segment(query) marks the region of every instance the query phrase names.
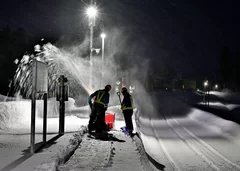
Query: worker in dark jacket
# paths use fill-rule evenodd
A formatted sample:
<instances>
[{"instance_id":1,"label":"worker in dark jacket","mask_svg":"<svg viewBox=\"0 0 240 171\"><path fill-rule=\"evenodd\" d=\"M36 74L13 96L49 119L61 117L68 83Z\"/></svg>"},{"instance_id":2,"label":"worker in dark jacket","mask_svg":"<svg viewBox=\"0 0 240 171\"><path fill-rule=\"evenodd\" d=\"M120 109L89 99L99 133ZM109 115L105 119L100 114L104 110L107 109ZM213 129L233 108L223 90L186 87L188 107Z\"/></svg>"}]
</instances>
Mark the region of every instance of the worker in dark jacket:
<instances>
[{"instance_id":1,"label":"worker in dark jacket","mask_svg":"<svg viewBox=\"0 0 240 171\"><path fill-rule=\"evenodd\" d=\"M129 135L132 135L133 127L132 117L133 113L133 101L132 97L128 92L126 87L122 87L121 92L123 96L124 96L122 101L121 104L121 109L123 113L125 121L126 127L126 129L125 129Z\"/></svg>"},{"instance_id":2,"label":"worker in dark jacket","mask_svg":"<svg viewBox=\"0 0 240 171\"><path fill-rule=\"evenodd\" d=\"M106 85L104 89L98 90L89 96L88 101L89 104L92 110L91 115L90 113L90 118L88 126L89 133L91 133L95 128L94 124L95 126L96 124L96 133L101 133L104 131L105 127L105 111L107 110L110 96L109 93L109 92L111 89L111 85ZM92 103L92 99L94 99L93 105Z\"/></svg>"}]
</instances>

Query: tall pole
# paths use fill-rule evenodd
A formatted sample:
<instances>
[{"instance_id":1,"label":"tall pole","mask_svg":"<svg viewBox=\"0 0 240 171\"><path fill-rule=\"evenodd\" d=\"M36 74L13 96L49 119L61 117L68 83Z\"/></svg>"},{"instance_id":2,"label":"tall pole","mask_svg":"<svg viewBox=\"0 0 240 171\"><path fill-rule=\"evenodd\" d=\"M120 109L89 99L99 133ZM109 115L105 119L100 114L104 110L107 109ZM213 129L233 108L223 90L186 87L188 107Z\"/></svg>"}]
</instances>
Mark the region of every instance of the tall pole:
<instances>
[{"instance_id":1,"label":"tall pole","mask_svg":"<svg viewBox=\"0 0 240 171\"><path fill-rule=\"evenodd\" d=\"M92 88L92 83L93 69L92 54L92 52L93 48L92 50L93 46L93 24L94 23L90 22L90 75L89 86L91 90Z\"/></svg>"},{"instance_id":2,"label":"tall pole","mask_svg":"<svg viewBox=\"0 0 240 171\"><path fill-rule=\"evenodd\" d=\"M103 86L104 81L103 83L104 77L104 54L105 56L104 51L105 37L105 36L104 32L101 36L102 40L102 63L101 67L102 75L101 84L102 82L101 86Z\"/></svg>"},{"instance_id":3,"label":"tall pole","mask_svg":"<svg viewBox=\"0 0 240 171\"><path fill-rule=\"evenodd\" d=\"M90 62L90 70L89 83L89 87L90 89L94 88L91 86L93 85L92 83L93 77L92 79L93 75L93 63L92 59L93 43L93 28L95 25L95 19L96 11L95 4L94 0L91 0L90 3L91 3L91 7L87 10L89 10L88 13L89 11L88 15L89 19L90 35L90 60L89 58Z\"/></svg>"},{"instance_id":4,"label":"tall pole","mask_svg":"<svg viewBox=\"0 0 240 171\"><path fill-rule=\"evenodd\" d=\"M44 93L43 99L44 97L43 101L44 99L43 112L43 140L44 146L46 144L46 140L47 128L47 102L48 94L46 93Z\"/></svg>"},{"instance_id":5,"label":"tall pole","mask_svg":"<svg viewBox=\"0 0 240 171\"><path fill-rule=\"evenodd\" d=\"M30 149L32 154L35 153L35 121L36 117L35 119L36 109L36 88L37 80L36 76L37 68L37 64L36 60L33 61L32 76L32 98L31 102L32 100L31 107L31 137L30 139L31 147Z\"/></svg>"}]
</instances>

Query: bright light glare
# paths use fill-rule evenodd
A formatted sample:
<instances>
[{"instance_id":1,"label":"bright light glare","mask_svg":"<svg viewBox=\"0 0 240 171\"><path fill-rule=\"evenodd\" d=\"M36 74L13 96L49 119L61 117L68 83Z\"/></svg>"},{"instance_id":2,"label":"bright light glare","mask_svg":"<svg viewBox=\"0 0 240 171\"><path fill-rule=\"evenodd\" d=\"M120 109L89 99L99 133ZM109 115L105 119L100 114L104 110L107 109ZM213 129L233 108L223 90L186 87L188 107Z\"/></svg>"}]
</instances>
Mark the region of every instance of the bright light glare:
<instances>
[{"instance_id":1,"label":"bright light glare","mask_svg":"<svg viewBox=\"0 0 240 171\"><path fill-rule=\"evenodd\" d=\"M208 81L205 81L204 84L204 86L208 86Z\"/></svg>"},{"instance_id":2,"label":"bright light glare","mask_svg":"<svg viewBox=\"0 0 240 171\"><path fill-rule=\"evenodd\" d=\"M216 90L218 87L217 83L215 86Z\"/></svg>"},{"instance_id":3,"label":"bright light glare","mask_svg":"<svg viewBox=\"0 0 240 171\"><path fill-rule=\"evenodd\" d=\"M94 18L97 14L97 9L96 8L92 6L93 7L89 7L87 10L87 14L90 18Z\"/></svg>"},{"instance_id":4,"label":"bright light glare","mask_svg":"<svg viewBox=\"0 0 240 171\"><path fill-rule=\"evenodd\" d=\"M104 39L106 36L105 32L104 34L103 32L101 35L101 39L102 37Z\"/></svg>"}]
</instances>

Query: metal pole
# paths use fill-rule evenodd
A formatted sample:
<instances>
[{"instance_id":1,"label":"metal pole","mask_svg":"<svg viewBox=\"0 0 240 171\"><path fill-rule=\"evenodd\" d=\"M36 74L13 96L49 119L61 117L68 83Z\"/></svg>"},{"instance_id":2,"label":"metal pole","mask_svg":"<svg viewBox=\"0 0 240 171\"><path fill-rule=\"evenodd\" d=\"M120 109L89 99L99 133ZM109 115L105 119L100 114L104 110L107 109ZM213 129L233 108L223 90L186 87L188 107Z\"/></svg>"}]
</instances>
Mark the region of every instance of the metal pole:
<instances>
[{"instance_id":1,"label":"metal pole","mask_svg":"<svg viewBox=\"0 0 240 171\"><path fill-rule=\"evenodd\" d=\"M65 112L65 104L66 96L67 96L65 92L65 82L67 82L67 79L63 76L65 75L61 75L58 80L59 82L59 135L63 135L64 134L64 130L65 124L64 126Z\"/></svg>"},{"instance_id":2,"label":"metal pole","mask_svg":"<svg viewBox=\"0 0 240 171\"><path fill-rule=\"evenodd\" d=\"M204 84L204 106L206 106L206 88Z\"/></svg>"},{"instance_id":3,"label":"metal pole","mask_svg":"<svg viewBox=\"0 0 240 171\"><path fill-rule=\"evenodd\" d=\"M93 43L93 23L92 22L94 21L91 21L90 30L90 77L89 86L91 90L92 88L92 83L93 69L92 53Z\"/></svg>"},{"instance_id":4,"label":"metal pole","mask_svg":"<svg viewBox=\"0 0 240 171\"><path fill-rule=\"evenodd\" d=\"M63 84L62 91L62 97L63 95L62 99L61 104L62 102L61 108L62 110L61 115L62 113L61 118L61 134L64 134L64 128L65 124L64 126L65 112L65 87Z\"/></svg>"},{"instance_id":5,"label":"metal pole","mask_svg":"<svg viewBox=\"0 0 240 171\"><path fill-rule=\"evenodd\" d=\"M210 91L209 93L210 89L209 91L210 84L209 83L208 90L208 109L209 107L210 95Z\"/></svg>"},{"instance_id":6,"label":"metal pole","mask_svg":"<svg viewBox=\"0 0 240 171\"><path fill-rule=\"evenodd\" d=\"M60 85L60 95L59 106L60 104L59 109L59 133L61 136L64 132L63 131L64 124L63 126L64 111L64 106L65 108L64 103L63 95L64 97L63 92L63 87L65 86Z\"/></svg>"},{"instance_id":7,"label":"metal pole","mask_svg":"<svg viewBox=\"0 0 240 171\"><path fill-rule=\"evenodd\" d=\"M92 88L92 84L93 68L92 54L93 46L93 28L95 20L94 18L90 18L89 16L90 35L90 60L89 58L90 62L90 71L89 86L91 90ZM91 5L93 4L93 0L90 1Z\"/></svg>"},{"instance_id":8,"label":"metal pole","mask_svg":"<svg viewBox=\"0 0 240 171\"><path fill-rule=\"evenodd\" d=\"M37 67L37 63L34 59L33 63L32 74L32 96L31 113L31 136L30 140L31 146L31 153L33 154L35 151L35 118L36 102L36 84L37 80L36 75Z\"/></svg>"},{"instance_id":9,"label":"metal pole","mask_svg":"<svg viewBox=\"0 0 240 171\"><path fill-rule=\"evenodd\" d=\"M43 112L44 112L43 115L43 144L45 145L46 144L46 140L47 128L47 98L48 94L46 93L45 92L43 97L44 97L43 101L44 99Z\"/></svg>"},{"instance_id":10,"label":"metal pole","mask_svg":"<svg viewBox=\"0 0 240 171\"><path fill-rule=\"evenodd\" d=\"M103 86L104 74L104 42L105 38L103 36L102 41L102 80L101 78L102 85L100 86Z\"/></svg>"},{"instance_id":11,"label":"metal pole","mask_svg":"<svg viewBox=\"0 0 240 171\"><path fill-rule=\"evenodd\" d=\"M61 83L60 81L59 90L59 94L60 92L59 99L59 134L61 134L61 123L62 109L61 110L62 106L62 88Z\"/></svg>"}]
</instances>

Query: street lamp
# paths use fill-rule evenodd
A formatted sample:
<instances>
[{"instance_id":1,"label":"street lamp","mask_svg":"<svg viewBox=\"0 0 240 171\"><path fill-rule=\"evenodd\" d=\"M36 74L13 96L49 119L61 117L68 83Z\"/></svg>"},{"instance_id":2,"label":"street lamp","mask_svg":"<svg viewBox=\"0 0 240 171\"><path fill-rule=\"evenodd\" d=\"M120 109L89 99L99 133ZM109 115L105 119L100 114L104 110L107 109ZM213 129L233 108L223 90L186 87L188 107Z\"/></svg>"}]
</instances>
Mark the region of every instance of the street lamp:
<instances>
[{"instance_id":1,"label":"street lamp","mask_svg":"<svg viewBox=\"0 0 240 171\"><path fill-rule=\"evenodd\" d=\"M104 41L106 37L106 34L104 33L101 34L102 42L102 63L101 67L102 73L102 79L101 80L103 86L104 71Z\"/></svg>"},{"instance_id":2,"label":"street lamp","mask_svg":"<svg viewBox=\"0 0 240 171\"><path fill-rule=\"evenodd\" d=\"M203 86L204 84L204 96L203 100L206 105L206 88L208 85L208 81L204 81Z\"/></svg>"},{"instance_id":3,"label":"street lamp","mask_svg":"<svg viewBox=\"0 0 240 171\"><path fill-rule=\"evenodd\" d=\"M97 10L96 7L92 6L90 6L87 10L87 14L89 18L95 18L97 14Z\"/></svg>"},{"instance_id":4,"label":"street lamp","mask_svg":"<svg viewBox=\"0 0 240 171\"><path fill-rule=\"evenodd\" d=\"M208 86L208 81L205 81L204 84L204 88Z\"/></svg>"},{"instance_id":5,"label":"street lamp","mask_svg":"<svg viewBox=\"0 0 240 171\"><path fill-rule=\"evenodd\" d=\"M204 83L204 89L205 95L204 96L205 106L207 104L206 101L206 87L208 87L207 91L208 99L208 108L209 106L209 92L208 81L207 79Z\"/></svg>"},{"instance_id":6,"label":"street lamp","mask_svg":"<svg viewBox=\"0 0 240 171\"><path fill-rule=\"evenodd\" d=\"M93 73L92 68L92 59L93 43L93 28L95 25L95 19L97 14L97 10L95 6L90 6L87 10L86 12L89 18L90 35L90 73L89 86L91 90L92 88L92 71ZM91 4L92 4L92 0L91 0Z\"/></svg>"}]
</instances>

